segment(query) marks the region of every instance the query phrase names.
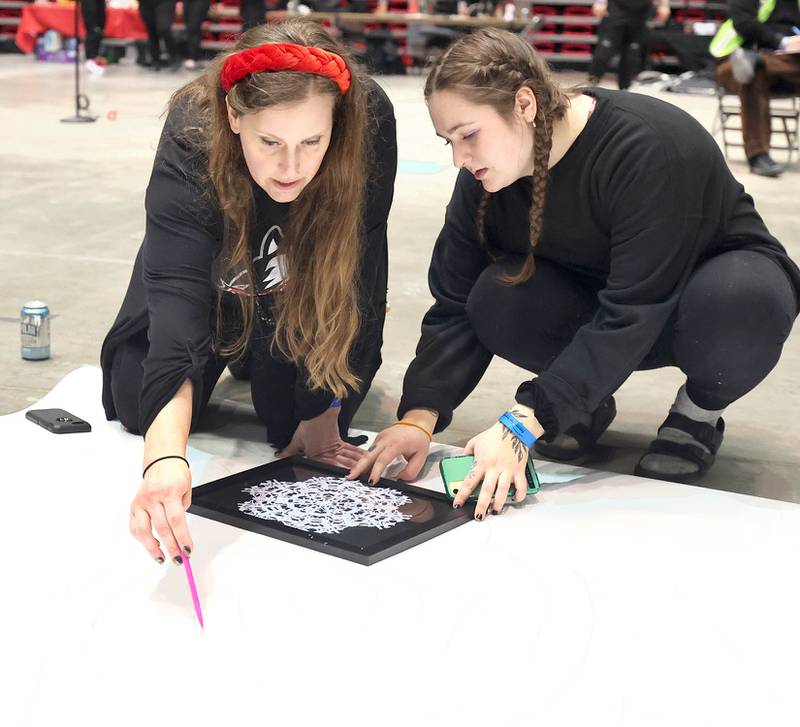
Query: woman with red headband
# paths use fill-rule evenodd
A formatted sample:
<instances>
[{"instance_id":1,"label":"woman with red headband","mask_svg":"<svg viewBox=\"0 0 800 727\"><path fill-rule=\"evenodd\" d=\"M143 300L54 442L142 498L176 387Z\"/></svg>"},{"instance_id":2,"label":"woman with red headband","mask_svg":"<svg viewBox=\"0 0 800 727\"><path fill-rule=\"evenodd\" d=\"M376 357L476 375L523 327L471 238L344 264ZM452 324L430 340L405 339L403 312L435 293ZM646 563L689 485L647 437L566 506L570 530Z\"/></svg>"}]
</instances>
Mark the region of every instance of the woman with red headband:
<instances>
[{"instance_id":1,"label":"woman with red headband","mask_svg":"<svg viewBox=\"0 0 800 727\"><path fill-rule=\"evenodd\" d=\"M154 559L163 563L165 551L176 563L193 547L183 514L191 499L191 477L185 456L188 437L226 364L248 361L254 410L266 426L266 438L286 454L298 453L344 466L353 465L361 451L347 440L348 427L380 364L387 281L387 226L396 169L396 138L393 108L381 89L362 75L339 45L319 25L298 19L256 27L242 35L234 51L217 57L204 75L180 89L172 98L146 195L146 231L124 302L102 348L103 402L108 419L118 418L129 431L144 434L143 482L131 506L130 529Z\"/></svg>"}]
</instances>

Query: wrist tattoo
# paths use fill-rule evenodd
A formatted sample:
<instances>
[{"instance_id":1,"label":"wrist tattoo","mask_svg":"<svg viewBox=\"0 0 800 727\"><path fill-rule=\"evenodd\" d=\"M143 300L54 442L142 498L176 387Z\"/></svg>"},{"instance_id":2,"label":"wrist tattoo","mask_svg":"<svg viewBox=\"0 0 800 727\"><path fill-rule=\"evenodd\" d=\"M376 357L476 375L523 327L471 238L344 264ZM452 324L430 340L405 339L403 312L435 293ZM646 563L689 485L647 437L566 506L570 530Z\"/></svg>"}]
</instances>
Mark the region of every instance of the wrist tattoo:
<instances>
[{"instance_id":1,"label":"wrist tattoo","mask_svg":"<svg viewBox=\"0 0 800 727\"><path fill-rule=\"evenodd\" d=\"M513 450L519 462L522 462L527 452L527 449L521 440L508 429L503 427L502 440L506 440L510 436Z\"/></svg>"},{"instance_id":2,"label":"wrist tattoo","mask_svg":"<svg viewBox=\"0 0 800 727\"><path fill-rule=\"evenodd\" d=\"M522 412L522 411L515 407L509 412L514 416L519 419L527 419L528 415Z\"/></svg>"}]
</instances>

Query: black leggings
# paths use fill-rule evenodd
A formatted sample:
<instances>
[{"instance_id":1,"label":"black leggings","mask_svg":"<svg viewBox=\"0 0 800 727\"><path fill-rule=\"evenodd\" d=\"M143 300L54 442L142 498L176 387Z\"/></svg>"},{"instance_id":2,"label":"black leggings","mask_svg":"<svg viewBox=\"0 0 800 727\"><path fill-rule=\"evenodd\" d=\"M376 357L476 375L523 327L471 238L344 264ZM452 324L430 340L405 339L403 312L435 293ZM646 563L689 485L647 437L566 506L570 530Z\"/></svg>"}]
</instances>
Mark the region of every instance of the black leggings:
<instances>
[{"instance_id":1,"label":"black leggings","mask_svg":"<svg viewBox=\"0 0 800 727\"><path fill-rule=\"evenodd\" d=\"M653 347L636 370L644 370L677 365L687 375L687 393L694 403L705 409L721 410L753 389L775 367L798 312L794 290L788 277L774 260L754 251L729 251L703 262L689 279L676 310ZM597 310L597 290L556 264L537 258L534 276L526 283L511 288L498 281L498 263L485 270L471 291L467 305L472 326L483 345L497 355L535 374L547 369L583 324L590 322Z\"/></svg>"},{"instance_id":2,"label":"black leggings","mask_svg":"<svg viewBox=\"0 0 800 727\"><path fill-rule=\"evenodd\" d=\"M86 30L85 45L85 55L87 60L96 58L99 53L99 49L103 38L106 21L106 0L81 0L81 13Z\"/></svg>"},{"instance_id":3,"label":"black leggings","mask_svg":"<svg viewBox=\"0 0 800 727\"><path fill-rule=\"evenodd\" d=\"M618 85L620 89L627 89L641 69L645 36L647 31L646 25L647 17L646 12L634 12L609 2L609 14L598 27L598 38L589 72L590 76L602 78L615 54L620 54L618 69Z\"/></svg>"},{"instance_id":4,"label":"black leggings","mask_svg":"<svg viewBox=\"0 0 800 727\"><path fill-rule=\"evenodd\" d=\"M294 392L298 371L294 365L269 354L264 339L253 336L250 347L250 373L251 395L256 414L267 427L267 440L278 448L283 448L289 443L299 422L295 414ZM149 345L146 331L142 331L115 349L111 370L111 391L118 419L130 432L139 433L140 410L139 401L143 376L142 364L147 356ZM200 412L205 409L216 384L229 361L212 353L208 359L203 374ZM363 381L361 392L344 399L339 416L340 436L346 437L353 417L360 406L371 384L372 378ZM380 361L376 361L373 372L377 370Z\"/></svg>"},{"instance_id":5,"label":"black leggings","mask_svg":"<svg viewBox=\"0 0 800 727\"><path fill-rule=\"evenodd\" d=\"M171 27L175 19L176 11L176 0L140 0L139 11L147 30L152 63L156 67L160 66L160 40L164 40L165 48L172 63L177 58L176 49Z\"/></svg>"}]
</instances>

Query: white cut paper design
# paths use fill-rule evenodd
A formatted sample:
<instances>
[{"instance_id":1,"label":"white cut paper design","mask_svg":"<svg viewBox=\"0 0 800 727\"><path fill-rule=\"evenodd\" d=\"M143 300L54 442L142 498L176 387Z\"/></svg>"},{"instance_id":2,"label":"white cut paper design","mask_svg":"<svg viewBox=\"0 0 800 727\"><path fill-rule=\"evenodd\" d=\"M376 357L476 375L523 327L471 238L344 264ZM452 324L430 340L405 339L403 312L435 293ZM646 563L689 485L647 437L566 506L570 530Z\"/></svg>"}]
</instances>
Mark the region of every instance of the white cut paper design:
<instances>
[{"instance_id":1,"label":"white cut paper design","mask_svg":"<svg viewBox=\"0 0 800 727\"><path fill-rule=\"evenodd\" d=\"M383 529L391 527L411 517L399 511L400 506L411 503L412 499L397 490L368 486L358 482L335 477L315 477L301 482L288 482L272 480L242 490L251 495L251 499L237 505L240 511L259 518L277 521L287 526L305 531L326 534L338 533L346 528L361 526Z\"/></svg>"}]
</instances>

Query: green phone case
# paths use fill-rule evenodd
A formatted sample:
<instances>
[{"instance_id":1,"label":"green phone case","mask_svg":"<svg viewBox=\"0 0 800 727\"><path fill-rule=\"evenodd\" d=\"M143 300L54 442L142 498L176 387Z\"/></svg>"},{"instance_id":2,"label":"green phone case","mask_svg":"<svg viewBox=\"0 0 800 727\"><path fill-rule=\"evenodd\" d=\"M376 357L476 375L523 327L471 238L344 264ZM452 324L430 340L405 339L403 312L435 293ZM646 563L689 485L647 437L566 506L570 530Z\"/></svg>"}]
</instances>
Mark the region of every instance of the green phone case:
<instances>
[{"instance_id":1,"label":"green phone case","mask_svg":"<svg viewBox=\"0 0 800 727\"><path fill-rule=\"evenodd\" d=\"M466 477L473 465L475 458L471 455L464 455L445 458L440 462L440 470L447 496L452 500L457 493L460 484ZM534 494L540 490L540 483L532 460L529 457L526 469L526 477L528 484L527 495ZM474 489L469 499L476 500L480 491L480 485ZM515 488L512 483L509 493L509 497L514 496Z\"/></svg>"}]
</instances>

